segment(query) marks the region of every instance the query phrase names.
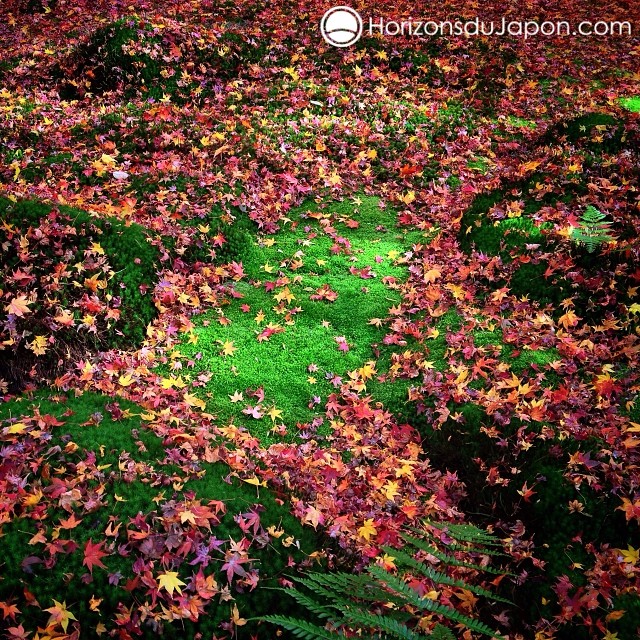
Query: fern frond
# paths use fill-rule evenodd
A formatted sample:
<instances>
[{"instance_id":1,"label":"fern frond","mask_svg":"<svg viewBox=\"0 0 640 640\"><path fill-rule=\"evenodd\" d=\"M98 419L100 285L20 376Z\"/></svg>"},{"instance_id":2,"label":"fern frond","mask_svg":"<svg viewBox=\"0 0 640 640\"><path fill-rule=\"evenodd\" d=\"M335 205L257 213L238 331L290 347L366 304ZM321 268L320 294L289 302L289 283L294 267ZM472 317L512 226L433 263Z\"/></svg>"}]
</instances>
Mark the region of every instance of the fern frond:
<instances>
[{"instance_id":1,"label":"fern frond","mask_svg":"<svg viewBox=\"0 0 640 640\"><path fill-rule=\"evenodd\" d=\"M337 604L341 603L345 604L349 603L349 591L340 585L340 581L346 574L330 574L326 575L314 574L308 574L306 578L299 578L298 582L308 588L314 595L323 597Z\"/></svg>"},{"instance_id":2,"label":"fern frond","mask_svg":"<svg viewBox=\"0 0 640 640\"><path fill-rule=\"evenodd\" d=\"M404 603L378 584L372 582L368 574L355 575L344 573L332 573L330 574L310 574L305 578L299 578L298 582L306 587L316 595L321 595L336 604L348 605L352 603L351 597L372 602L390 601L400 606Z\"/></svg>"},{"instance_id":3,"label":"fern frond","mask_svg":"<svg viewBox=\"0 0 640 640\"><path fill-rule=\"evenodd\" d=\"M605 220L606 216L590 204L586 209L581 218L578 226L572 229L570 235L571 239L578 244L585 246L589 253L593 253L598 246L613 241L615 238L607 233L608 227L613 223Z\"/></svg>"},{"instance_id":4,"label":"fern frond","mask_svg":"<svg viewBox=\"0 0 640 640\"><path fill-rule=\"evenodd\" d=\"M311 573L295 580L303 589L282 589L309 613L326 622L324 627L302 620L276 615L257 618L279 625L291 632L294 637L304 640L326 640L346 637L344 629L357 629L362 640L419 640L418 620L426 613L438 615L473 632L494 638L502 638L485 624L462 613L452 607L422 596L401 577L387 571L380 566L372 564L362 574L356 574L339 572L326 574ZM451 576L414 557L416 551L423 550L440 559L447 566L462 566L482 572L505 574L486 567L462 562L453 556L436 549L436 536L427 532L414 529L422 537L431 537L431 541L403 534L407 547L407 551L384 547L385 551L396 558L399 569L427 578L433 582L459 588L496 601L509 602L487 590ZM475 554L505 555L497 538L471 525L456 525L446 524L446 533L454 542L446 546L448 551L458 550ZM430 635L437 640L450 640L455 636L443 625L436 625ZM391 603L380 615L379 603Z\"/></svg>"},{"instance_id":5,"label":"fern frond","mask_svg":"<svg viewBox=\"0 0 640 640\"><path fill-rule=\"evenodd\" d=\"M295 589L283 589L281 590L289 595L301 605L305 607L309 611L316 614L319 618L328 619L335 617L335 611L331 610L336 606L331 604L322 605L312 598Z\"/></svg>"},{"instance_id":6,"label":"fern frond","mask_svg":"<svg viewBox=\"0 0 640 640\"><path fill-rule=\"evenodd\" d=\"M452 538L461 541L489 546L493 546L502 548L502 543L498 540L496 536L470 524L443 523L429 522L429 525L439 530L444 531ZM419 533L420 530L413 529Z\"/></svg>"},{"instance_id":7,"label":"fern frond","mask_svg":"<svg viewBox=\"0 0 640 640\"><path fill-rule=\"evenodd\" d=\"M379 579L385 582L389 587L405 596L407 600L407 604L411 604L420 610L440 614L455 622L466 626L471 630L493 638L502 638L485 624L479 621L462 614L455 609L448 606L421 596L401 579L388 573L379 567L371 566L366 570Z\"/></svg>"},{"instance_id":8,"label":"fern frond","mask_svg":"<svg viewBox=\"0 0 640 640\"><path fill-rule=\"evenodd\" d=\"M428 578L436 584L444 584L464 589L469 591L477 595L483 596L493 600L503 602L507 604L513 604L512 602L499 596L488 590L451 577L430 567L424 563L417 560L408 554L402 551L392 549L387 547L382 547L388 554L392 554L405 565L419 571L423 576Z\"/></svg>"},{"instance_id":9,"label":"fern frond","mask_svg":"<svg viewBox=\"0 0 640 640\"><path fill-rule=\"evenodd\" d=\"M439 623L437 623L430 635L434 640L456 640L456 639L452 631L443 625Z\"/></svg>"},{"instance_id":10,"label":"fern frond","mask_svg":"<svg viewBox=\"0 0 640 640\"><path fill-rule=\"evenodd\" d=\"M280 626L288 630L297 638L304 640L334 640L338 637L344 637L343 633L331 631L324 628L305 621L283 616L265 616L260 619Z\"/></svg>"},{"instance_id":11,"label":"fern frond","mask_svg":"<svg viewBox=\"0 0 640 640\"><path fill-rule=\"evenodd\" d=\"M345 608L341 610L347 622L356 625L362 625L391 634L391 638L396 638L400 640L424 640L424 636L413 631L400 622L390 617L384 616L363 611L359 609L353 609Z\"/></svg>"},{"instance_id":12,"label":"fern frond","mask_svg":"<svg viewBox=\"0 0 640 640\"><path fill-rule=\"evenodd\" d=\"M441 551L435 547L423 541L404 535L402 537L409 542L413 543L415 547L426 552L435 557L443 563L447 565L471 569L495 575L515 575L500 569L488 566L484 566L468 562L461 561L452 555ZM484 550L484 554L497 557L507 555L503 553L489 550ZM483 553L483 551L477 551L475 552ZM459 550L465 550L461 548Z\"/></svg>"}]
</instances>

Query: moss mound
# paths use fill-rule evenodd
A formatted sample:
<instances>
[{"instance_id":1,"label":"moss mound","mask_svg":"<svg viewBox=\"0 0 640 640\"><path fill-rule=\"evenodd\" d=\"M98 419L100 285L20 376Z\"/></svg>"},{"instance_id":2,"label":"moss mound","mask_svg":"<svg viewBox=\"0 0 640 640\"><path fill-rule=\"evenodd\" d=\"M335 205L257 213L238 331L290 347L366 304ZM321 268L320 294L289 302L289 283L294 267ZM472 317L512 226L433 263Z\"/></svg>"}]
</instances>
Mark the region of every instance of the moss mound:
<instances>
[{"instance_id":1,"label":"moss mound","mask_svg":"<svg viewBox=\"0 0 640 640\"><path fill-rule=\"evenodd\" d=\"M46 439L47 461L30 480L30 491L40 499L15 506L2 528L3 551L0 599L17 601L22 613L32 612L34 624L45 626L48 615L25 600L25 586L44 609L63 599L84 629L94 629L99 622L113 619L117 610L131 609L131 624L143 631L143 637L191 637L198 632L210 637L224 620L229 620L234 604L244 618L282 611L277 581L317 549L319 541L316 532L304 527L290 514L287 505L262 486L258 494L255 487L230 476L230 469L221 463L203 463L197 475L187 479L171 461L170 451L140 417L144 412L135 404L90 393L79 396L41 392L0 405L0 439L8 452L19 446L28 465L42 453L37 440ZM204 597L204 610L197 620L162 621L156 597L169 609L163 590L149 589L149 580L167 570L176 571L185 584L182 588L189 598L201 599L208 589L216 592L215 597ZM83 562L87 543L97 544L103 540L106 554L90 572ZM234 543L243 561L230 581L221 563L233 556ZM241 577L255 568L258 585L250 588ZM204 523L202 509L214 509L217 515ZM55 487L67 487L69 500L62 499ZM32 429L32 417L38 420L48 426ZM139 613L147 606L150 613L146 623ZM188 545L179 552L172 539ZM197 589L193 581L210 579Z\"/></svg>"},{"instance_id":2,"label":"moss mound","mask_svg":"<svg viewBox=\"0 0 640 640\"><path fill-rule=\"evenodd\" d=\"M551 128L544 138L544 143L555 143L562 139L566 139L571 144L584 146L590 150L611 153L619 151L624 145L624 123L610 114L593 112L581 115L570 120L561 122Z\"/></svg>"},{"instance_id":3,"label":"moss mound","mask_svg":"<svg viewBox=\"0 0 640 640\"><path fill-rule=\"evenodd\" d=\"M83 355L83 351L139 344L144 339L147 325L157 314L151 295L159 263L159 251L150 244L142 227L105 217L93 217L84 211L30 200L16 202L0 197L0 271L3 283L2 299L6 305L0 331L5 339L3 364L0 368L0 376L14 383L21 382L34 364L42 374L53 373L70 355Z\"/></svg>"}]
</instances>

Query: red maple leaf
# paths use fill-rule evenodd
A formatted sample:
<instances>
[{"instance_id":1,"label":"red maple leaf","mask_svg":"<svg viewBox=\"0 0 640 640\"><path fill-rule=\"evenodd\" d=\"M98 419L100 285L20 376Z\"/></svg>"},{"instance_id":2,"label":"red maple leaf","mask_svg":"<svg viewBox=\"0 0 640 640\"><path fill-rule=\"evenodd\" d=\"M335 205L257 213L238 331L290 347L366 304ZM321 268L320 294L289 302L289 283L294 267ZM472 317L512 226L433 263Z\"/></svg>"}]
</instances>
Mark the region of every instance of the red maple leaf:
<instances>
[{"instance_id":1,"label":"red maple leaf","mask_svg":"<svg viewBox=\"0 0 640 640\"><path fill-rule=\"evenodd\" d=\"M88 540L85 546L84 553L83 565L87 566L88 570L92 575L92 570L94 566L107 569L100 559L110 554L102 550L104 544L104 540L97 544L93 544L91 540Z\"/></svg>"}]
</instances>

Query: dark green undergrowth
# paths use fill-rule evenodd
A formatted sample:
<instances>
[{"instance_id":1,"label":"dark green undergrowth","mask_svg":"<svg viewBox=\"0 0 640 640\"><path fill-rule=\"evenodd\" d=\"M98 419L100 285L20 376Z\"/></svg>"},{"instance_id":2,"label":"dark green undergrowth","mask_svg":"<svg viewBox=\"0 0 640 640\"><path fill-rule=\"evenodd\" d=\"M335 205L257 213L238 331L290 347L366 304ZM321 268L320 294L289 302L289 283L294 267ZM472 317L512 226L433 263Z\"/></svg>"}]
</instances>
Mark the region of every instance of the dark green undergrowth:
<instances>
[{"instance_id":1,"label":"dark green undergrowth","mask_svg":"<svg viewBox=\"0 0 640 640\"><path fill-rule=\"evenodd\" d=\"M527 612L526 620L556 615L556 596L552 587L565 574L578 587L585 584L584 570L594 559L584 546L592 542L597 549L602 544L624 549L637 540L638 528L626 522L615 501L584 483L577 488L565 475L569 456L579 451L594 454L603 446L597 441L580 443L568 440L534 440L515 457L506 458L498 440L514 440L517 433L525 424L515 418L505 425L499 425L478 405L471 403L449 405L452 416L436 431L427 416L417 413L415 403L405 403L402 417L418 429L422 437L425 453L434 467L444 472L454 470L467 488L468 498L460 505L472 522L481 526L497 521L507 522L515 518L521 521L536 545L534 555L546 564L531 571L525 589L510 586L500 592ZM620 629L637 629L638 607L634 605L628 618L620 620ZM570 626L559 633L562 639L590 637L587 632ZM540 431L542 424L528 423L525 431L534 434ZM498 472L489 483L487 472L493 466ZM499 431L499 436L490 437L485 429L490 427ZM618 600L629 601L623 596L616 599L615 608L619 608Z\"/></svg>"},{"instance_id":2,"label":"dark green undergrowth","mask_svg":"<svg viewBox=\"0 0 640 640\"><path fill-rule=\"evenodd\" d=\"M610 114L594 112L581 115L567 121L562 121L548 131L543 138L543 143L552 144L565 137L568 143L576 145L582 145L589 149L600 152L613 153L621 150L624 142L624 123Z\"/></svg>"}]
</instances>

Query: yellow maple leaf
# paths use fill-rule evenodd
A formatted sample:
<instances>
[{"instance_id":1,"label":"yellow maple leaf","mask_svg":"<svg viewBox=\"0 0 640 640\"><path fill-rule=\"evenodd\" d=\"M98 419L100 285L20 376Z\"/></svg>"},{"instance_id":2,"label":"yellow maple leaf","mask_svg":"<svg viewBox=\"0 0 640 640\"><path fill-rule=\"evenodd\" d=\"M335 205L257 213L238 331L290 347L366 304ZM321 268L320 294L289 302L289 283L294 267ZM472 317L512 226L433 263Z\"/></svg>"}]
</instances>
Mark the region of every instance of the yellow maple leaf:
<instances>
[{"instance_id":1,"label":"yellow maple leaf","mask_svg":"<svg viewBox=\"0 0 640 640\"><path fill-rule=\"evenodd\" d=\"M196 525L196 522L195 515L192 511L188 510L187 510L180 512L180 518L182 525L186 522L190 522L191 524Z\"/></svg>"},{"instance_id":2,"label":"yellow maple leaf","mask_svg":"<svg viewBox=\"0 0 640 640\"><path fill-rule=\"evenodd\" d=\"M363 526L358 529L358 535L363 538L368 542L372 536L377 534L377 530L373 524L373 520L374 519L370 518L365 520Z\"/></svg>"},{"instance_id":3,"label":"yellow maple leaf","mask_svg":"<svg viewBox=\"0 0 640 640\"><path fill-rule=\"evenodd\" d=\"M44 610L51 614L46 626L49 626L53 623L59 623L65 633L67 632L68 625L70 620L77 620L73 613L67 610L65 600L62 604L53 598L54 606Z\"/></svg>"},{"instance_id":4,"label":"yellow maple leaf","mask_svg":"<svg viewBox=\"0 0 640 640\"><path fill-rule=\"evenodd\" d=\"M274 423L276 419L282 417L282 410L277 409L274 405L267 413L267 415L271 417L271 418Z\"/></svg>"},{"instance_id":5,"label":"yellow maple leaf","mask_svg":"<svg viewBox=\"0 0 640 640\"><path fill-rule=\"evenodd\" d=\"M118 381L120 385L125 387L130 385L133 383L133 379L131 375L132 374L126 374L120 376Z\"/></svg>"},{"instance_id":6,"label":"yellow maple leaf","mask_svg":"<svg viewBox=\"0 0 640 640\"><path fill-rule=\"evenodd\" d=\"M382 489L387 499L388 500L393 501L395 497L399 495L399 483L394 481L388 481Z\"/></svg>"},{"instance_id":7,"label":"yellow maple leaf","mask_svg":"<svg viewBox=\"0 0 640 640\"><path fill-rule=\"evenodd\" d=\"M640 549L635 549L629 544L627 550L620 549L616 549L619 553L625 563L629 564L634 565L640 560Z\"/></svg>"},{"instance_id":8,"label":"yellow maple leaf","mask_svg":"<svg viewBox=\"0 0 640 640\"><path fill-rule=\"evenodd\" d=\"M20 422L10 426L6 431L7 434L18 434L22 433L26 429L26 425Z\"/></svg>"},{"instance_id":9,"label":"yellow maple leaf","mask_svg":"<svg viewBox=\"0 0 640 640\"><path fill-rule=\"evenodd\" d=\"M401 196L401 200L407 205L411 204L415 199L415 191L409 191L408 193L403 196Z\"/></svg>"},{"instance_id":10,"label":"yellow maple leaf","mask_svg":"<svg viewBox=\"0 0 640 640\"><path fill-rule=\"evenodd\" d=\"M237 605L234 604L232 608L232 617L233 623L237 626L242 626L246 624L247 620L241 617L240 616L239 611Z\"/></svg>"},{"instance_id":11,"label":"yellow maple leaf","mask_svg":"<svg viewBox=\"0 0 640 640\"><path fill-rule=\"evenodd\" d=\"M188 393L184 395L184 400L188 405L193 407L197 407L203 410L206 408L206 403L201 399L194 395Z\"/></svg>"},{"instance_id":12,"label":"yellow maple leaf","mask_svg":"<svg viewBox=\"0 0 640 640\"><path fill-rule=\"evenodd\" d=\"M28 348L33 351L34 354L39 355L44 355L47 350L47 338L44 336L36 336L32 342L28 344Z\"/></svg>"},{"instance_id":13,"label":"yellow maple leaf","mask_svg":"<svg viewBox=\"0 0 640 640\"><path fill-rule=\"evenodd\" d=\"M432 268L425 272L424 277L424 283L430 283L434 282L442 276L441 271L436 268Z\"/></svg>"},{"instance_id":14,"label":"yellow maple leaf","mask_svg":"<svg viewBox=\"0 0 640 640\"><path fill-rule=\"evenodd\" d=\"M238 348L234 346L233 341L226 341L222 343L222 348L221 355L225 356L233 356L235 352Z\"/></svg>"},{"instance_id":15,"label":"yellow maple leaf","mask_svg":"<svg viewBox=\"0 0 640 640\"><path fill-rule=\"evenodd\" d=\"M288 303L295 299L295 295L289 290L288 286L285 286L285 288L278 292L274 297L277 302L282 302L283 299Z\"/></svg>"},{"instance_id":16,"label":"yellow maple leaf","mask_svg":"<svg viewBox=\"0 0 640 640\"><path fill-rule=\"evenodd\" d=\"M266 481L261 481L255 476L254 476L250 478L243 479L243 481L249 484L251 484L255 486L261 486L265 487L267 486Z\"/></svg>"},{"instance_id":17,"label":"yellow maple leaf","mask_svg":"<svg viewBox=\"0 0 640 640\"><path fill-rule=\"evenodd\" d=\"M169 571L159 576L159 589L164 589L171 595L173 595L174 590L178 592L178 594L182 595L181 586L186 586L186 583L180 580L177 572L169 572Z\"/></svg>"},{"instance_id":18,"label":"yellow maple leaf","mask_svg":"<svg viewBox=\"0 0 640 640\"><path fill-rule=\"evenodd\" d=\"M376 372L375 365L375 361L367 361L365 365L358 370L358 373L363 380L367 380L372 377Z\"/></svg>"}]
</instances>

